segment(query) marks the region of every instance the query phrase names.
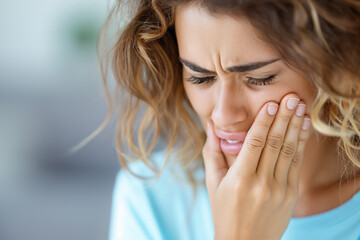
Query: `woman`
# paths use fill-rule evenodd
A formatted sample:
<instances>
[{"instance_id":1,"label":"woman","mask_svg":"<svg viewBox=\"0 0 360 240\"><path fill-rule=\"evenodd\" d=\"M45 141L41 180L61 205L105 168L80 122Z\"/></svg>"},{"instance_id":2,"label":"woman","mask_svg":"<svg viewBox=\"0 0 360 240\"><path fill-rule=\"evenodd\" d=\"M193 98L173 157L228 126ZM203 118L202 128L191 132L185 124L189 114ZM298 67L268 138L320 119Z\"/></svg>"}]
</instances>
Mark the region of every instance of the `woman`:
<instances>
[{"instance_id":1,"label":"woman","mask_svg":"<svg viewBox=\"0 0 360 240\"><path fill-rule=\"evenodd\" d=\"M121 110L117 139L118 156L123 167L118 176L114 192L110 239L329 239L360 239L360 201L359 150L360 36L360 2L353 0L332 1L312 0L224 0L220 1L204 0L142 0L118 2L112 12L101 36L104 37L110 21L121 15L120 9L129 13L107 57L111 57L113 73L127 100ZM154 172L159 177L150 183L141 179L152 177Z\"/></svg>"}]
</instances>

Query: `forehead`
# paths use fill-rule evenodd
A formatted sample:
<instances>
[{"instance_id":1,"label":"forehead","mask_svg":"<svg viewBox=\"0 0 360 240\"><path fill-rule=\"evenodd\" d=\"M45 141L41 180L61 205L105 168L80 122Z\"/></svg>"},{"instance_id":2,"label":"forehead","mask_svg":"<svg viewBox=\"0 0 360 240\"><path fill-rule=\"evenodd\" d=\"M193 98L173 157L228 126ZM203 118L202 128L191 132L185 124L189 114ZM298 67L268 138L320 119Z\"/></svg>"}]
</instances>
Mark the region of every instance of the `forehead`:
<instances>
[{"instance_id":1,"label":"forehead","mask_svg":"<svg viewBox=\"0 0 360 240\"><path fill-rule=\"evenodd\" d=\"M278 55L272 46L261 39L259 33L250 23L246 18L236 18L232 16L223 14L211 14L205 9L196 5L179 6L175 12L175 28L180 55L180 57L196 62L208 67L213 67L214 58L220 58L220 63L225 67L228 65L256 61L273 58Z\"/></svg>"}]
</instances>

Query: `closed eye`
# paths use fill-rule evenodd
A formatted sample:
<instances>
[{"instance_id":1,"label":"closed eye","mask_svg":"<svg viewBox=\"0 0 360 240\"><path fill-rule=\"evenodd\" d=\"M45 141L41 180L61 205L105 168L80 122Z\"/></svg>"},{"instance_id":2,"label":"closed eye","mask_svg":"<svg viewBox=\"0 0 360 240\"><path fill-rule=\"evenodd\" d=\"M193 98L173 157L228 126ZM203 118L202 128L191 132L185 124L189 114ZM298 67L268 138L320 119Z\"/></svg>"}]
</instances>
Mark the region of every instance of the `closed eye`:
<instances>
[{"instance_id":1,"label":"closed eye","mask_svg":"<svg viewBox=\"0 0 360 240\"><path fill-rule=\"evenodd\" d=\"M198 77L192 76L188 78L185 79L188 81L192 83L193 84L204 84L212 82L215 78L216 77L211 76L213 77Z\"/></svg>"},{"instance_id":2,"label":"closed eye","mask_svg":"<svg viewBox=\"0 0 360 240\"><path fill-rule=\"evenodd\" d=\"M248 77L246 81L247 84L261 86L270 84L274 82L276 75L274 74L267 77L263 78L256 78Z\"/></svg>"},{"instance_id":3,"label":"closed eye","mask_svg":"<svg viewBox=\"0 0 360 240\"><path fill-rule=\"evenodd\" d=\"M246 82L247 84L251 85L262 86L270 84L275 81L276 74L274 74L264 78L259 78L247 77ZM200 77L192 76L188 78L185 79L189 82L193 84L208 84L212 82L215 78L214 76L204 77Z\"/></svg>"}]
</instances>

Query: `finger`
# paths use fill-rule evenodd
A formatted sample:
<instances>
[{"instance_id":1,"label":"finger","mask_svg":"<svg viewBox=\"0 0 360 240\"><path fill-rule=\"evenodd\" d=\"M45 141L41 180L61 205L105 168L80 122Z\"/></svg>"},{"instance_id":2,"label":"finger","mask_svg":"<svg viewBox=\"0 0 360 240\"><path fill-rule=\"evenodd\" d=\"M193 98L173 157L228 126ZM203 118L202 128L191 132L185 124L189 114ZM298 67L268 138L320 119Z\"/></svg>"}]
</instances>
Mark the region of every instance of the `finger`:
<instances>
[{"instance_id":1,"label":"finger","mask_svg":"<svg viewBox=\"0 0 360 240\"><path fill-rule=\"evenodd\" d=\"M226 162L223 154L220 147L220 139L216 135L214 131L213 125L210 120L207 124L207 138L202 152L204 161L206 178L207 185L212 188L217 187L222 179L226 175L228 168L228 166Z\"/></svg>"},{"instance_id":2,"label":"finger","mask_svg":"<svg viewBox=\"0 0 360 240\"><path fill-rule=\"evenodd\" d=\"M280 106L280 110L278 114L277 114L269 132L264 149L259 162L259 166L257 170L258 175L262 177L270 182L274 179L274 170L279 157L280 153L290 121L292 117L296 107L300 100L295 94L289 94L282 99Z\"/></svg>"},{"instance_id":3,"label":"finger","mask_svg":"<svg viewBox=\"0 0 360 240\"><path fill-rule=\"evenodd\" d=\"M274 174L274 178L285 187L288 183L287 182L289 168L293 158L297 150L300 130L302 126L306 105L302 102L300 102L297 107L295 114L294 113L292 117L288 128L286 134L281 150L279 157L276 163Z\"/></svg>"},{"instance_id":4,"label":"finger","mask_svg":"<svg viewBox=\"0 0 360 240\"><path fill-rule=\"evenodd\" d=\"M268 132L271 125L275 117L278 107L277 103L270 102L265 104L260 110L256 117L254 122L251 127L251 131L248 131L244 143L240 152L230 169L233 172L237 175L248 176L253 175L256 171L261 153L265 144Z\"/></svg>"},{"instance_id":5,"label":"finger","mask_svg":"<svg viewBox=\"0 0 360 240\"><path fill-rule=\"evenodd\" d=\"M293 159L290 165L288 175L288 186L296 190L298 189L300 171L303 159L305 147L308 140L310 134L311 122L309 117L305 116L299 135L299 138L297 150Z\"/></svg>"}]
</instances>

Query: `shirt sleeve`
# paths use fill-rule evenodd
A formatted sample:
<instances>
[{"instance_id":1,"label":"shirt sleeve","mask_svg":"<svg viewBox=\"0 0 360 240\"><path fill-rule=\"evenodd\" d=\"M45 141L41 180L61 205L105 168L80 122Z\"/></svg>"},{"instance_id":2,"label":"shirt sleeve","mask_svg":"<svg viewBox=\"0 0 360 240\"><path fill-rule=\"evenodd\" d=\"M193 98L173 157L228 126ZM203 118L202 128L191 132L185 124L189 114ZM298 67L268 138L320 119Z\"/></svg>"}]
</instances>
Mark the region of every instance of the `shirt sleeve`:
<instances>
[{"instance_id":1,"label":"shirt sleeve","mask_svg":"<svg viewBox=\"0 0 360 240\"><path fill-rule=\"evenodd\" d=\"M137 178L126 171L120 170L116 178L112 200L112 207L110 223L109 240L131 240L135 239L139 240L152 239L164 239L159 228L155 213L146 190L147 187L142 180Z\"/></svg>"}]
</instances>

